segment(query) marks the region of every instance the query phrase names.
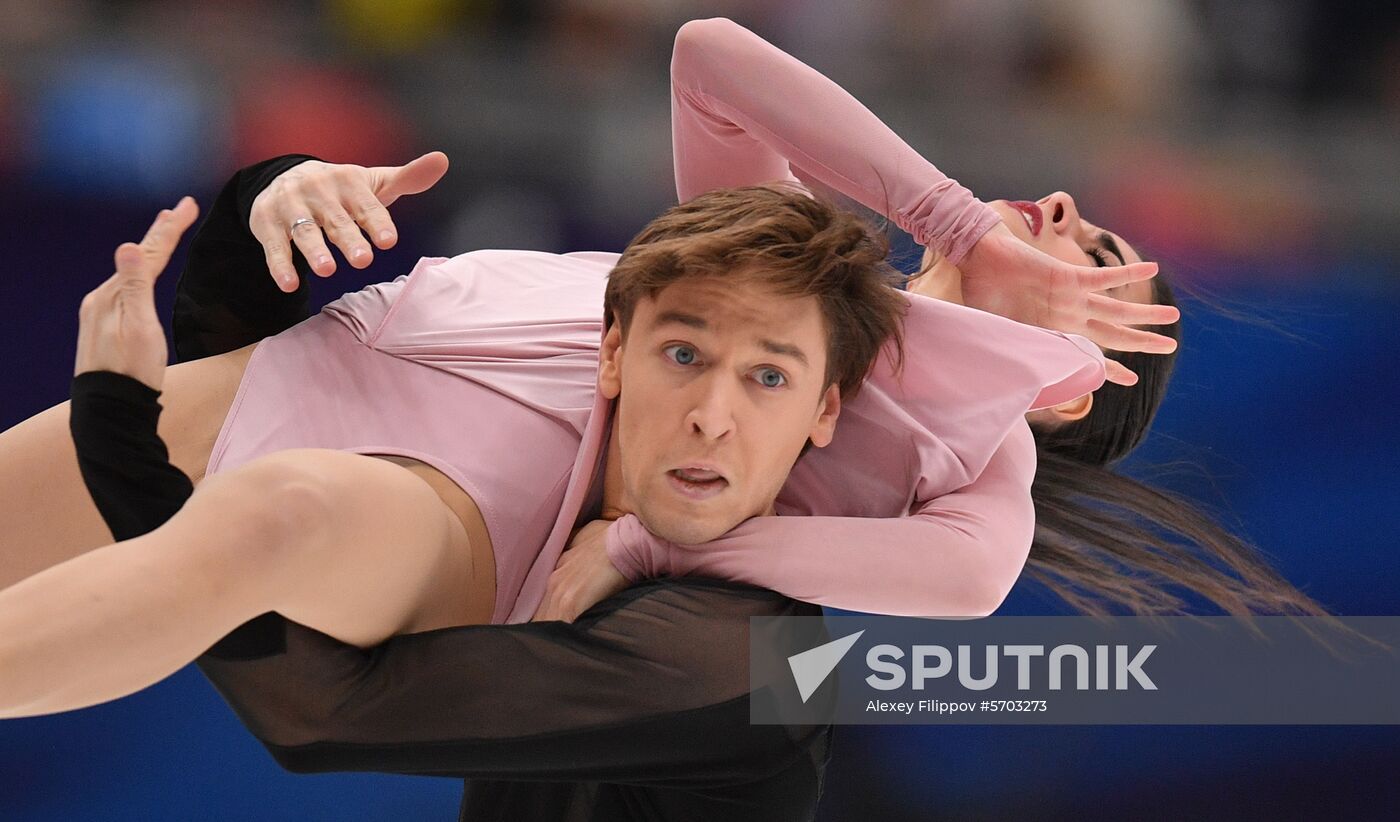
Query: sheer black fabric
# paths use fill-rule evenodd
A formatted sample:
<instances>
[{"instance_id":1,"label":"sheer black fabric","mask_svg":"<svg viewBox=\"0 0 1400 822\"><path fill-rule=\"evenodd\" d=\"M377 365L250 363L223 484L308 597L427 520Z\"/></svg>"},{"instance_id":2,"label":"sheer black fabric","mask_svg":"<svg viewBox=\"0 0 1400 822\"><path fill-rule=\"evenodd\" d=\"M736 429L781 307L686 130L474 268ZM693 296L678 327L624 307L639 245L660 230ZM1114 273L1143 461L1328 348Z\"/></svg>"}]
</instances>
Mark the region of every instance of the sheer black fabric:
<instances>
[{"instance_id":1,"label":"sheer black fabric","mask_svg":"<svg viewBox=\"0 0 1400 822\"><path fill-rule=\"evenodd\" d=\"M297 772L347 770L466 777L461 820L795 820L813 818L832 738L830 725L750 725L749 700L770 698L770 685L750 692L748 621L753 616L820 615L821 608L747 585L694 577L646 581L600 603L575 621L463 627L399 636L365 651L273 613L248 623L196 661L245 724L284 767ZM305 313L305 297L249 287L255 279L271 283L260 246L230 236L245 233L252 199L292 158L279 158L242 171L225 188L199 231L177 296L176 349L185 360L231 350L280 329L266 317L276 315L289 325ZM120 464L123 453L152 455L160 445L148 389L131 379L111 375L74 387L75 442L94 464ZM83 472L101 511L135 512L147 531L161 525L188 495L188 480L132 483L103 471ZM809 647L826 640L824 635L794 638L792 647ZM106 414L83 414L78 404L103 402ZM204 267L205 260L226 250L232 260ZM792 688L791 682L774 679L771 688ZM254 312L255 322L241 325L243 312Z\"/></svg>"},{"instance_id":2,"label":"sheer black fabric","mask_svg":"<svg viewBox=\"0 0 1400 822\"><path fill-rule=\"evenodd\" d=\"M363 770L473 777L524 784L468 783L462 819L491 818L486 808L513 808L510 819L811 819L829 749L829 726L749 725L748 617L811 612L771 592L714 580L645 582L607 600L576 621L455 628L393 638L366 652L294 623L287 623L286 652L257 660L201 660L201 668L282 765L292 771ZM543 816L523 813L537 802L552 808Z\"/></svg>"}]
</instances>

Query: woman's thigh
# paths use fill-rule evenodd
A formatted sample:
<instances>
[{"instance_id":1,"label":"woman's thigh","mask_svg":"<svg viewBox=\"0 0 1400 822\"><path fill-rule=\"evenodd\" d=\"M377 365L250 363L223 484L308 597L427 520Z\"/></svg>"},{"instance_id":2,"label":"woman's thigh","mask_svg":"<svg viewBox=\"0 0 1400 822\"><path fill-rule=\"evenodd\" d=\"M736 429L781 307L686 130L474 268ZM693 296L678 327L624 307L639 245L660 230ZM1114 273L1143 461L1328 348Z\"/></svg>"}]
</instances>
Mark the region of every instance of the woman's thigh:
<instances>
[{"instance_id":1,"label":"woman's thigh","mask_svg":"<svg viewBox=\"0 0 1400 822\"><path fill-rule=\"evenodd\" d=\"M0 589L89 550L111 543L113 538L89 496L81 476L68 427L70 405L65 401L0 433L0 535ZM170 452L172 462L198 482L202 480L212 447L234 398L253 345L229 353L168 367L160 400L163 409L158 429Z\"/></svg>"},{"instance_id":2,"label":"woman's thigh","mask_svg":"<svg viewBox=\"0 0 1400 822\"><path fill-rule=\"evenodd\" d=\"M428 485L461 525L467 539L466 562L467 575L465 592L468 609L463 620L453 616L452 621L419 625L404 633L468 624L489 624L493 615L497 594L494 550L484 518L474 499L441 471L421 461L401 456L381 455L367 455L399 465Z\"/></svg>"},{"instance_id":3,"label":"woman's thigh","mask_svg":"<svg viewBox=\"0 0 1400 822\"><path fill-rule=\"evenodd\" d=\"M489 596L475 599L473 553L468 532L457 513L421 471L397 461L327 449L291 449L275 452L210 478L181 513L180 533L196 534L224 519L247 516L276 521L277 544L230 545L213 549L211 571L224 567L230 574L273 575L256 587L268 593L257 604L351 644L368 647L393 635L489 621L493 604ZM255 527L248 534L266 532Z\"/></svg>"}]
</instances>

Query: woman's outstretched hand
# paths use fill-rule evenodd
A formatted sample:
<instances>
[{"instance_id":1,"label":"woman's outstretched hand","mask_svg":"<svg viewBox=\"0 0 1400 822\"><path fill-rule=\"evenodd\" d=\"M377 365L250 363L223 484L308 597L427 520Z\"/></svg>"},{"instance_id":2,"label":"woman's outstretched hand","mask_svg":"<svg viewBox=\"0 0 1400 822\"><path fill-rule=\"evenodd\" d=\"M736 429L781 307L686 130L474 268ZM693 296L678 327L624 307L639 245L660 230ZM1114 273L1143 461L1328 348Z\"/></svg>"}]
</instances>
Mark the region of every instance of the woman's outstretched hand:
<instances>
[{"instance_id":1,"label":"woman's outstretched hand","mask_svg":"<svg viewBox=\"0 0 1400 822\"><path fill-rule=\"evenodd\" d=\"M1107 349L1165 354L1176 350L1173 338L1129 326L1169 324L1178 320L1181 312L1174 306L1133 303L1094 292L1157 276L1157 263L1143 262L1111 267L1081 266L1066 263L1017 239L1003 223L985 234L960 263L962 296L966 305L1031 325L1081 335ZM1138 376L1118 362L1107 360L1107 380L1124 385L1136 384Z\"/></svg>"},{"instance_id":2,"label":"woman's outstretched hand","mask_svg":"<svg viewBox=\"0 0 1400 822\"><path fill-rule=\"evenodd\" d=\"M337 269L326 244L326 238L336 245L353 268L365 268L372 262L373 252L367 235L375 248L390 249L397 241L398 234L386 208L402 196L419 193L433 187L448 170L448 157L439 150L425 154L402 166L371 167L306 160L282 173L257 196L250 211L250 229L265 249L268 268L280 288L287 293L296 290L298 282L290 245L294 242L316 275L326 278Z\"/></svg>"},{"instance_id":3,"label":"woman's outstretched hand","mask_svg":"<svg viewBox=\"0 0 1400 822\"><path fill-rule=\"evenodd\" d=\"M115 250L115 274L84 297L80 306L75 375L91 371L111 371L133 377L154 390L160 391L168 357L165 333L156 311L153 291L155 282L166 266L182 234L196 219L200 210L193 198L186 196L174 208L161 211L140 244L124 243Z\"/></svg>"},{"instance_id":4,"label":"woman's outstretched hand","mask_svg":"<svg viewBox=\"0 0 1400 822\"><path fill-rule=\"evenodd\" d=\"M562 554L548 581L544 598L531 621L562 620L570 623L595 604L627 587L628 581L613 565L606 553L605 537L612 520L592 520L572 535L568 548Z\"/></svg>"}]
</instances>

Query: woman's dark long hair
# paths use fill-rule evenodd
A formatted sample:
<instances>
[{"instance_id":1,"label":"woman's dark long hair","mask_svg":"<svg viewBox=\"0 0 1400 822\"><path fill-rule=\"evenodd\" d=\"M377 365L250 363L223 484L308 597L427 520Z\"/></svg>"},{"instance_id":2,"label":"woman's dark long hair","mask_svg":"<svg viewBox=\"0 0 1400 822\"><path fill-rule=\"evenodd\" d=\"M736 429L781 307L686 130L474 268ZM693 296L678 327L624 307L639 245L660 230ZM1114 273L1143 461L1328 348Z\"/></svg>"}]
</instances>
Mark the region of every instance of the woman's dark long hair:
<instances>
[{"instance_id":1,"label":"woman's dark long hair","mask_svg":"<svg viewBox=\"0 0 1400 822\"><path fill-rule=\"evenodd\" d=\"M1231 615L1267 614L1328 615L1325 609L1274 571L1251 545L1219 526L1184 497L1151 487L1111 469L1143 441L1165 394L1177 355L1111 351L1108 355L1140 376L1133 387L1107 383L1095 392L1089 413L1075 421L1051 425L1032 425L1039 460L1032 490L1037 525L1026 572L1081 612L1106 616L1115 606L1135 614L1174 614L1186 610L1180 592L1199 594ZM1171 288L1160 272L1152 281L1154 303L1177 305ZM1181 321L1151 329L1176 339L1180 351Z\"/></svg>"}]
</instances>

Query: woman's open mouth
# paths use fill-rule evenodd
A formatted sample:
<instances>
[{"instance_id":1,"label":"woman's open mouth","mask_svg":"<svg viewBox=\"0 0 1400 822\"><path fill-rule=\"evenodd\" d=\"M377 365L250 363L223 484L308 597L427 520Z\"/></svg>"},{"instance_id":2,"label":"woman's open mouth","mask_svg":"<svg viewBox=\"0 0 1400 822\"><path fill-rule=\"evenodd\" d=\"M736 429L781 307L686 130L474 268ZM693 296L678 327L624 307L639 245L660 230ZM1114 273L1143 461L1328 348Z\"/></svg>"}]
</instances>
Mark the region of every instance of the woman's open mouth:
<instances>
[{"instance_id":1,"label":"woman's open mouth","mask_svg":"<svg viewBox=\"0 0 1400 822\"><path fill-rule=\"evenodd\" d=\"M1032 236L1037 238L1042 228L1044 219L1043 211L1038 204L1027 201L1008 201L1007 204L1019 212L1025 220Z\"/></svg>"}]
</instances>

